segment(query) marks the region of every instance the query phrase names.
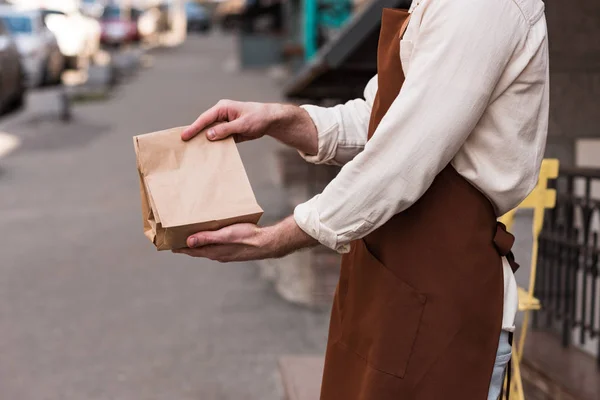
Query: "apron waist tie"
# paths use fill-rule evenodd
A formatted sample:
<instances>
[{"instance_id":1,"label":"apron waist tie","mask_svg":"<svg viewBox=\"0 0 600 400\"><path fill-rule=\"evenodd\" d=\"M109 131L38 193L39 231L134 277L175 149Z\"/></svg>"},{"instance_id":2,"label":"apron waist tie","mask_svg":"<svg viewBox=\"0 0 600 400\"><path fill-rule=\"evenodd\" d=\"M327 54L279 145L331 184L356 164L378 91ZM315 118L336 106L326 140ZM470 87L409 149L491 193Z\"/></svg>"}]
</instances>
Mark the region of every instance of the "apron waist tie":
<instances>
[{"instance_id":1,"label":"apron waist tie","mask_svg":"<svg viewBox=\"0 0 600 400\"><path fill-rule=\"evenodd\" d=\"M520 266L516 261L514 255L512 251L512 247L515 241L515 237L509 232L504 224L498 221L497 223L496 232L493 239L494 244L500 255L507 258L507 259L514 274L518 270Z\"/></svg>"},{"instance_id":2,"label":"apron waist tie","mask_svg":"<svg viewBox=\"0 0 600 400\"><path fill-rule=\"evenodd\" d=\"M509 232L504 224L498 221L493 241L496 248L501 256L506 257L510 265L511 269L514 274L520 267L516 261L512 251L512 247L515 241L515 237ZM510 395L512 360L512 356L507 366L507 387L506 400L509 400ZM509 337L509 343L512 348L513 334L511 331ZM500 398L502 398L502 390Z\"/></svg>"}]
</instances>

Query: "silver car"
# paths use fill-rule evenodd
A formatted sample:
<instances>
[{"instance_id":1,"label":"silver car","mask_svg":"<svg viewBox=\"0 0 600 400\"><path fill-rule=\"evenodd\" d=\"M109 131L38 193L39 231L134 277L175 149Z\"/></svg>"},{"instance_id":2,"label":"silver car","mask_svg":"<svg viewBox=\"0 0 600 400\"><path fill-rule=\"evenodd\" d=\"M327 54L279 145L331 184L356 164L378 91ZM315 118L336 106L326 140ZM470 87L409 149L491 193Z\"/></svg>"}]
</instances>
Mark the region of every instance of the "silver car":
<instances>
[{"instance_id":1,"label":"silver car","mask_svg":"<svg viewBox=\"0 0 600 400\"><path fill-rule=\"evenodd\" d=\"M26 90L25 85L25 75L22 66L18 50L13 39L0 18L0 113L15 108L19 108L23 105Z\"/></svg>"},{"instance_id":2,"label":"silver car","mask_svg":"<svg viewBox=\"0 0 600 400\"><path fill-rule=\"evenodd\" d=\"M22 59L28 83L32 86L40 86L46 84L55 84L59 82L65 65L65 60L59 48L56 37L45 25L40 11L18 11L8 7L0 7L0 17L6 27L13 36Z\"/></svg>"}]
</instances>

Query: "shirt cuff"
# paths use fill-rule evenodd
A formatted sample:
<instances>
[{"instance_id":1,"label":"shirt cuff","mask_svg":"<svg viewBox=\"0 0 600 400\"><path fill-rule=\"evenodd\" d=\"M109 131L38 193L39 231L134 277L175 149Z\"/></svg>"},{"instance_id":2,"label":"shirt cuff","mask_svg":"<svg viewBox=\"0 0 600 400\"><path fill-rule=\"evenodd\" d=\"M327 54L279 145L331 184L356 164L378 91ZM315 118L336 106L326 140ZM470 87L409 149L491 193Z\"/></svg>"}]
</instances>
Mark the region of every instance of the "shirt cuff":
<instances>
[{"instance_id":1,"label":"shirt cuff","mask_svg":"<svg viewBox=\"0 0 600 400\"><path fill-rule=\"evenodd\" d=\"M338 244L338 238L337 233L321 223L315 204L319 196L319 194L310 200L297 206L294 211L294 218L298 226L306 233L318 241L323 245L341 254L348 253L350 250L350 244Z\"/></svg>"},{"instance_id":2,"label":"shirt cuff","mask_svg":"<svg viewBox=\"0 0 600 400\"><path fill-rule=\"evenodd\" d=\"M318 135L318 151L316 155L309 155L301 151L298 153L308 162L318 164L323 164L331 162L334 159L336 152L339 124L336 116L332 115L333 110L312 105L301 106L309 115L316 127Z\"/></svg>"}]
</instances>

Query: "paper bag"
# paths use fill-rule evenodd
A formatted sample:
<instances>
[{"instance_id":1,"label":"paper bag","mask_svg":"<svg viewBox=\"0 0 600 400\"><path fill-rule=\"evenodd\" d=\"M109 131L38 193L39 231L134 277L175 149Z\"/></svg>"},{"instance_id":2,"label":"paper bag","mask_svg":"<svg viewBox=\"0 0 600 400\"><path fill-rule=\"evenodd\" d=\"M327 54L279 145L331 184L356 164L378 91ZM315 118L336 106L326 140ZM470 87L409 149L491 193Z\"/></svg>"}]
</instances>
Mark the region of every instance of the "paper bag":
<instances>
[{"instance_id":1,"label":"paper bag","mask_svg":"<svg viewBox=\"0 0 600 400\"><path fill-rule=\"evenodd\" d=\"M204 131L186 143L179 138L184 128L180 127L133 137L139 175L145 235L154 243L158 250L167 250L187 247L186 240L190 235L202 231L215 230L236 223L257 223L263 212L257 203L233 138L212 142L208 141Z\"/></svg>"}]
</instances>

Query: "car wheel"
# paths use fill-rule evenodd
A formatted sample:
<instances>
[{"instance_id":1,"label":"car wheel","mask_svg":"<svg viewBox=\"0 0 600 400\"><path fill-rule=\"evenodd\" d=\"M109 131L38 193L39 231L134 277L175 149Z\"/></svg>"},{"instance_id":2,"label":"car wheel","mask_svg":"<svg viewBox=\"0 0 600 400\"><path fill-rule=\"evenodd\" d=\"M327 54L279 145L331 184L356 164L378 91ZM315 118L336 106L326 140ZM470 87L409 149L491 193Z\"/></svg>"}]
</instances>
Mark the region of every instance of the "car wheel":
<instances>
[{"instance_id":1,"label":"car wheel","mask_svg":"<svg viewBox=\"0 0 600 400\"><path fill-rule=\"evenodd\" d=\"M18 110L22 109L25 105L26 94L26 90L23 86L19 91L13 101L12 105L12 109L14 110Z\"/></svg>"}]
</instances>

